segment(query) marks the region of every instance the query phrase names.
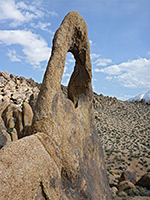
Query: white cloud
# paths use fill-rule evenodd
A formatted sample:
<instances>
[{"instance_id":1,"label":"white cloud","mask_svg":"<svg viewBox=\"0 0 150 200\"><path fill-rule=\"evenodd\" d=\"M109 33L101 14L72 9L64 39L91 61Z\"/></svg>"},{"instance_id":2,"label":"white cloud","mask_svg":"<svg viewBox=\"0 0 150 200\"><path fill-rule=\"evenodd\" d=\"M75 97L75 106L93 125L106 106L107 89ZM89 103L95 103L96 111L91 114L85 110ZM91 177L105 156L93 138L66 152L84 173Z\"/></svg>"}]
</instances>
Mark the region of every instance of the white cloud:
<instances>
[{"instance_id":1,"label":"white cloud","mask_svg":"<svg viewBox=\"0 0 150 200\"><path fill-rule=\"evenodd\" d=\"M90 45L92 45L93 42L91 41L93 40L89 40Z\"/></svg>"},{"instance_id":2,"label":"white cloud","mask_svg":"<svg viewBox=\"0 0 150 200\"><path fill-rule=\"evenodd\" d=\"M91 46L95 46L96 44L91 40L89 40L90 47Z\"/></svg>"},{"instance_id":3,"label":"white cloud","mask_svg":"<svg viewBox=\"0 0 150 200\"><path fill-rule=\"evenodd\" d=\"M9 24L14 27L15 27L22 24L26 22L29 22L33 20L34 19L40 19L47 15L51 15L53 17L58 15L55 11L47 12L46 13L41 10L43 9L38 7L38 8L30 3L31 4L27 4L22 1L15 3L15 0L1 0L0 5L0 22L5 22L6 20L10 20L10 22ZM43 24L42 28L46 28L43 23L42 26ZM47 24L46 25L47 27Z\"/></svg>"},{"instance_id":4,"label":"white cloud","mask_svg":"<svg viewBox=\"0 0 150 200\"><path fill-rule=\"evenodd\" d=\"M94 81L97 81L97 79L95 78L91 79Z\"/></svg>"},{"instance_id":5,"label":"white cloud","mask_svg":"<svg viewBox=\"0 0 150 200\"><path fill-rule=\"evenodd\" d=\"M62 76L66 77L70 77L72 75L68 73L67 73Z\"/></svg>"},{"instance_id":6,"label":"white cloud","mask_svg":"<svg viewBox=\"0 0 150 200\"><path fill-rule=\"evenodd\" d=\"M17 9L16 4L15 6L15 1L13 0L1 0L0 5L0 20L12 19L13 20L19 21L21 22L25 20L25 19L22 13L18 10Z\"/></svg>"},{"instance_id":7,"label":"white cloud","mask_svg":"<svg viewBox=\"0 0 150 200\"><path fill-rule=\"evenodd\" d=\"M107 58L99 58L93 63L97 66L106 66L111 63L112 63L112 60Z\"/></svg>"},{"instance_id":8,"label":"white cloud","mask_svg":"<svg viewBox=\"0 0 150 200\"><path fill-rule=\"evenodd\" d=\"M58 17L59 16L58 13L57 13L54 11L48 11L48 14L52 16L53 17Z\"/></svg>"},{"instance_id":9,"label":"white cloud","mask_svg":"<svg viewBox=\"0 0 150 200\"><path fill-rule=\"evenodd\" d=\"M133 60L116 65L114 65L101 69L95 69L95 72L102 72L109 75L110 76L114 79L120 82L124 87L133 88L150 88L150 59L143 58L139 58L134 60Z\"/></svg>"},{"instance_id":10,"label":"white cloud","mask_svg":"<svg viewBox=\"0 0 150 200\"><path fill-rule=\"evenodd\" d=\"M68 54L67 52L66 59L65 66L66 64L69 68L71 68L69 67L73 65L74 67L75 61L73 54L69 52ZM68 66L68 65L69 65L69 66Z\"/></svg>"},{"instance_id":11,"label":"white cloud","mask_svg":"<svg viewBox=\"0 0 150 200\"><path fill-rule=\"evenodd\" d=\"M16 62L20 62L21 61L20 57L16 55L16 50L14 49L9 49L8 52L8 54L7 54L9 57L11 61Z\"/></svg>"},{"instance_id":12,"label":"white cloud","mask_svg":"<svg viewBox=\"0 0 150 200\"><path fill-rule=\"evenodd\" d=\"M25 3L20 1L16 5L14 0L1 0L0 7L0 21L11 20L11 21L10 25L14 27L15 27L22 24L22 23L31 21L31 20L36 18L40 18L44 16L44 12L43 12L35 7L35 6L25 4Z\"/></svg>"},{"instance_id":13,"label":"white cloud","mask_svg":"<svg viewBox=\"0 0 150 200\"><path fill-rule=\"evenodd\" d=\"M40 21L39 20L38 24L32 23L30 23L30 26L36 29L41 29L41 30L49 32L50 34L54 34L54 32L49 28L51 25L51 23L44 23Z\"/></svg>"},{"instance_id":14,"label":"white cloud","mask_svg":"<svg viewBox=\"0 0 150 200\"><path fill-rule=\"evenodd\" d=\"M107 80L112 80L112 77L111 76L107 76L106 79Z\"/></svg>"},{"instance_id":15,"label":"white cloud","mask_svg":"<svg viewBox=\"0 0 150 200\"><path fill-rule=\"evenodd\" d=\"M91 56L91 59L95 59L101 56L100 55L100 54L93 53L89 56Z\"/></svg>"},{"instance_id":16,"label":"white cloud","mask_svg":"<svg viewBox=\"0 0 150 200\"><path fill-rule=\"evenodd\" d=\"M106 68L100 69L95 69L96 72L103 72L110 75L116 75L121 74L121 70L122 70L119 65L113 65Z\"/></svg>"},{"instance_id":17,"label":"white cloud","mask_svg":"<svg viewBox=\"0 0 150 200\"><path fill-rule=\"evenodd\" d=\"M67 61L69 63L75 63L75 59L73 58L68 58Z\"/></svg>"},{"instance_id":18,"label":"white cloud","mask_svg":"<svg viewBox=\"0 0 150 200\"><path fill-rule=\"evenodd\" d=\"M93 72L101 72L101 70L97 68L93 70L95 71Z\"/></svg>"},{"instance_id":19,"label":"white cloud","mask_svg":"<svg viewBox=\"0 0 150 200\"><path fill-rule=\"evenodd\" d=\"M50 49L48 46L47 42L42 38L37 35L32 33L31 31L19 30L3 30L5 31L0 31L0 41L5 44L8 45L10 45L17 44L22 46L22 50L24 54L26 57L27 62L34 66L34 67L39 68L40 66L40 62L45 61L47 61L50 55Z\"/></svg>"},{"instance_id":20,"label":"white cloud","mask_svg":"<svg viewBox=\"0 0 150 200\"><path fill-rule=\"evenodd\" d=\"M64 72L65 74L68 69L65 65L64 70Z\"/></svg>"},{"instance_id":21,"label":"white cloud","mask_svg":"<svg viewBox=\"0 0 150 200\"><path fill-rule=\"evenodd\" d=\"M70 78L69 76L69 78L62 80L62 84L65 86L67 86L69 82Z\"/></svg>"}]
</instances>

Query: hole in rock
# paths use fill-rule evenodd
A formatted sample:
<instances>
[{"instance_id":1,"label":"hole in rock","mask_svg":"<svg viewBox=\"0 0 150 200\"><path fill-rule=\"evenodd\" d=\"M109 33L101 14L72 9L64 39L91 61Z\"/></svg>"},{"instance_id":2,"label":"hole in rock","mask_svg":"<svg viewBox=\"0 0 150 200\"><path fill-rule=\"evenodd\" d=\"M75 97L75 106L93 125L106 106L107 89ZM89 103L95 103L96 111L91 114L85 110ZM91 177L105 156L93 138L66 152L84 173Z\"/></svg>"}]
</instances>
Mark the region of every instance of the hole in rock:
<instances>
[{"instance_id":1,"label":"hole in rock","mask_svg":"<svg viewBox=\"0 0 150 200\"><path fill-rule=\"evenodd\" d=\"M64 70L64 74L63 75L61 84L65 86L68 86L69 81L71 76L74 69L75 64L75 60L73 54L69 52L68 51L66 58L65 66Z\"/></svg>"}]
</instances>

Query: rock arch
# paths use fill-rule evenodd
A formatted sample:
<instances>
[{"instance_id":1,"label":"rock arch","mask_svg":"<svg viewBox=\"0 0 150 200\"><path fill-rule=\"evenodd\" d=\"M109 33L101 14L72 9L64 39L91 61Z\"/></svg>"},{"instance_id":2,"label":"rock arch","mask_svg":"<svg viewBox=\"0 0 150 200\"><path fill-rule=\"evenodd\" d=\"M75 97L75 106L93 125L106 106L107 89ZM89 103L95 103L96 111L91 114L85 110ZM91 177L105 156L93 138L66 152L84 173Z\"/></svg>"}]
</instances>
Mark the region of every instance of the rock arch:
<instances>
[{"instance_id":1,"label":"rock arch","mask_svg":"<svg viewBox=\"0 0 150 200\"><path fill-rule=\"evenodd\" d=\"M87 31L87 27L85 22L78 12L74 11L68 14L64 19L61 25L54 36L52 52L46 71L34 111L34 115L32 125L32 135L21 139L2 148L0 152L0 170L4 173L0 173L0 195L2 200L22 199L36 200L40 199L71 200L79 199L96 200L111 200L105 166L103 152L99 137L95 130L93 121L91 101L92 103L91 70L90 51ZM68 51L72 52L76 61L75 67L68 86L68 98L61 92L61 81L64 69L66 55Z\"/></svg>"},{"instance_id":2,"label":"rock arch","mask_svg":"<svg viewBox=\"0 0 150 200\"><path fill-rule=\"evenodd\" d=\"M57 92L60 90L61 80L63 75L65 63L66 56L67 52L71 52L74 56L76 62L75 67L68 85L68 97L76 106L79 101L85 101L90 98L91 98L92 94L92 89L91 82L92 76L91 69L90 48L88 36L87 31L87 27L86 23L82 17L81 17L77 11L73 11L68 13L64 19L61 25L56 32L53 40L53 44L51 56L47 68L43 81L42 88L40 92L39 98L37 106L44 104L48 104L53 98L53 91ZM42 103L43 99L45 101Z\"/></svg>"}]
</instances>

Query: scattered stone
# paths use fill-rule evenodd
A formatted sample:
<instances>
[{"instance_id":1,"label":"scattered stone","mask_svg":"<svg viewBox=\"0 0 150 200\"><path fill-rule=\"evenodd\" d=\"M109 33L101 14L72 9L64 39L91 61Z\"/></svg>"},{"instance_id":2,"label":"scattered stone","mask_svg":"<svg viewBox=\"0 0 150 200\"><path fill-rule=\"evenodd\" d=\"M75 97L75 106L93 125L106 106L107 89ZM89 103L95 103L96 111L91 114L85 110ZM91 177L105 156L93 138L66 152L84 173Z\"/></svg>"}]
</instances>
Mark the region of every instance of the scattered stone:
<instances>
[{"instance_id":1,"label":"scattered stone","mask_svg":"<svg viewBox=\"0 0 150 200\"><path fill-rule=\"evenodd\" d=\"M117 186L117 187L119 191L123 191L127 189L134 188L135 188L135 186L132 182L128 181L124 181L120 182Z\"/></svg>"},{"instance_id":2,"label":"scattered stone","mask_svg":"<svg viewBox=\"0 0 150 200\"><path fill-rule=\"evenodd\" d=\"M116 187L112 187L111 189L112 197L114 198L115 197L118 190Z\"/></svg>"},{"instance_id":3,"label":"scattered stone","mask_svg":"<svg viewBox=\"0 0 150 200\"><path fill-rule=\"evenodd\" d=\"M127 197L128 196L126 192L122 191L118 191L117 194L119 197Z\"/></svg>"},{"instance_id":4,"label":"scattered stone","mask_svg":"<svg viewBox=\"0 0 150 200\"><path fill-rule=\"evenodd\" d=\"M150 198L150 190L149 190L146 188L139 186L137 186L134 188L126 190L126 192L128 195L129 196L133 196L131 197L136 196L146 196L144 197L149 196Z\"/></svg>"},{"instance_id":5,"label":"scattered stone","mask_svg":"<svg viewBox=\"0 0 150 200\"><path fill-rule=\"evenodd\" d=\"M0 76L0 88L3 88L7 82L7 80L2 76Z\"/></svg>"},{"instance_id":6,"label":"scattered stone","mask_svg":"<svg viewBox=\"0 0 150 200\"><path fill-rule=\"evenodd\" d=\"M3 71L5 72L0 72L0 76L4 77L7 81L8 80L10 79L9 74L9 72L7 71Z\"/></svg>"}]
</instances>

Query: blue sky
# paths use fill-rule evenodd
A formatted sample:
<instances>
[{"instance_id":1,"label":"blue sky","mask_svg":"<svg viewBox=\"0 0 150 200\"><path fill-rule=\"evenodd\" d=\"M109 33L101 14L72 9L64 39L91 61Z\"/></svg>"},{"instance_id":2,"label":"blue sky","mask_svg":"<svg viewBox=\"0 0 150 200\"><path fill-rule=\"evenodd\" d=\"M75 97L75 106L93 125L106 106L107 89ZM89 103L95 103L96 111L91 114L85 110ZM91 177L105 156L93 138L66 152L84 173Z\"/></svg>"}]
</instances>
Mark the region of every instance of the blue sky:
<instances>
[{"instance_id":1,"label":"blue sky","mask_svg":"<svg viewBox=\"0 0 150 200\"><path fill-rule=\"evenodd\" d=\"M33 1L27 0L0 0L0 71L8 71L16 75L28 78L32 77L36 81L41 82L51 53L52 41L55 32L66 14L70 11L77 10L87 23L90 42L93 77L93 90L98 93L110 96L115 96L120 99L124 100L143 92L150 90L150 5L150 0L78 0L74 1L70 0L37 0ZM68 52L62 83L66 85L72 73L74 65L74 57Z\"/></svg>"}]
</instances>

